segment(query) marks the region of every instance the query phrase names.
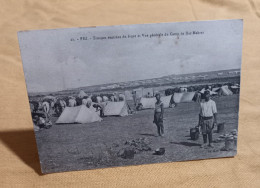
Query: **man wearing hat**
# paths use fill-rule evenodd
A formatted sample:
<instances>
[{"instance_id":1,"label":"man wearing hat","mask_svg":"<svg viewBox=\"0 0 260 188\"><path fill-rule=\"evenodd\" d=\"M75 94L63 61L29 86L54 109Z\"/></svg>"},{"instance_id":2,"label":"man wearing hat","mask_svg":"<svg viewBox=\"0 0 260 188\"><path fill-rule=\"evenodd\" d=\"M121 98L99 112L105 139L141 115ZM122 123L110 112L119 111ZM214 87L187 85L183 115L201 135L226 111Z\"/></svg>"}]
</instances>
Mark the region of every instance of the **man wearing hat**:
<instances>
[{"instance_id":1,"label":"man wearing hat","mask_svg":"<svg viewBox=\"0 0 260 188\"><path fill-rule=\"evenodd\" d=\"M200 127L201 125L201 129L203 137L203 141L204 143L200 146L204 149L207 145L207 139L209 142L208 147L213 147L212 144L212 132L215 125L216 127L217 123L217 112L216 103L212 100L210 98L210 91L208 90L207 89L204 93L205 101L202 101L200 104L199 124Z\"/></svg>"}]
</instances>

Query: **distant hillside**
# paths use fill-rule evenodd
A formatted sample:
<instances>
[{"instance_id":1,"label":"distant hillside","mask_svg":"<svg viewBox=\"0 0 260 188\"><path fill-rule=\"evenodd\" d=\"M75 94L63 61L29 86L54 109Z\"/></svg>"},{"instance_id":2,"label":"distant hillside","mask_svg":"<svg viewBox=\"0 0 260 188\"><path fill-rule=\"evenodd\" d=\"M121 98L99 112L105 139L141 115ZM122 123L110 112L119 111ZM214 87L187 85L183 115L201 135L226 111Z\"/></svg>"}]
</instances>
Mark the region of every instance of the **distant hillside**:
<instances>
[{"instance_id":1,"label":"distant hillside","mask_svg":"<svg viewBox=\"0 0 260 188\"><path fill-rule=\"evenodd\" d=\"M193 85L197 83L201 83L218 80L219 81L225 82L226 78L239 78L240 76L240 69L232 69L228 70L223 70L207 72L194 73L190 74L170 75L157 78L153 78L149 79L133 81L114 83L106 84L91 86L76 88L69 89L57 92L52 92L50 93L54 95L65 94L71 94L78 93L78 91L82 90L86 92L98 92L107 91L132 89L140 87L157 87L167 85L181 85L179 84L188 85ZM28 94L31 96L51 94L49 93L51 92L43 92L39 93L32 93Z\"/></svg>"}]
</instances>

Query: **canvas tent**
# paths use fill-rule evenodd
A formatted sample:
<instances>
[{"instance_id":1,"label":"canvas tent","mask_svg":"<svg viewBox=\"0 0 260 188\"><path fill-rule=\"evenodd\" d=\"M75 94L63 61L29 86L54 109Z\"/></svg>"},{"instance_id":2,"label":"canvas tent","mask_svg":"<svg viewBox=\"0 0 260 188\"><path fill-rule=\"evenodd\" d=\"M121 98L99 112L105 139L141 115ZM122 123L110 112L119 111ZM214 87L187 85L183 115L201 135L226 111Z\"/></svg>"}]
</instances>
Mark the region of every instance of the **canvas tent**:
<instances>
[{"instance_id":1,"label":"canvas tent","mask_svg":"<svg viewBox=\"0 0 260 188\"><path fill-rule=\"evenodd\" d=\"M237 85L231 86L231 89L230 90L234 93L232 94L236 94L239 93L240 87Z\"/></svg>"},{"instance_id":2,"label":"canvas tent","mask_svg":"<svg viewBox=\"0 0 260 188\"><path fill-rule=\"evenodd\" d=\"M195 102L200 103L202 98L202 94L199 92L195 92L194 96L192 100Z\"/></svg>"},{"instance_id":3,"label":"canvas tent","mask_svg":"<svg viewBox=\"0 0 260 188\"><path fill-rule=\"evenodd\" d=\"M142 105L144 110L145 109L151 109L155 108L156 97L155 99L155 97L151 98L141 98L140 102ZM171 101L172 95L168 95L170 96L165 96L161 97L161 100L164 105L165 108L169 108L171 105Z\"/></svg>"},{"instance_id":4,"label":"canvas tent","mask_svg":"<svg viewBox=\"0 0 260 188\"><path fill-rule=\"evenodd\" d=\"M171 107L171 104L172 100L171 102L172 96L173 95L168 95L170 96L165 96L161 97L161 101L163 102L165 108L167 108Z\"/></svg>"},{"instance_id":5,"label":"canvas tent","mask_svg":"<svg viewBox=\"0 0 260 188\"><path fill-rule=\"evenodd\" d=\"M236 85L230 87L233 89L239 89L240 87Z\"/></svg>"},{"instance_id":6,"label":"canvas tent","mask_svg":"<svg viewBox=\"0 0 260 188\"><path fill-rule=\"evenodd\" d=\"M188 91L187 87L180 87L180 92L187 92Z\"/></svg>"},{"instance_id":7,"label":"canvas tent","mask_svg":"<svg viewBox=\"0 0 260 188\"><path fill-rule=\"evenodd\" d=\"M128 109L127 105L125 101L121 101L119 102L108 102L106 106L104 108L104 115L107 116L127 116L128 114Z\"/></svg>"},{"instance_id":8,"label":"canvas tent","mask_svg":"<svg viewBox=\"0 0 260 188\"><path fill-rule=\"evenodd\" d=\"M147 97L149 92L150 96L153 96L154 95L154 91L153 88L144 88L143 91L142 95L143 97Z\"/></svg>"},{"instance_id":9,"label":"canvas tent","mask_svg":"<svg viewBox=\"0 0 260 188\"><path fill-rule=\"evenodd\" d=\"M192 99L194 98L195 92L186 92L184 93L174 93L173 98L174 102L177 103L187 102L191 102L193 101Z\"/></svg>"},{"instance_id":10,"label":"canvas tent","mask_svg":"<svg viewBox=\"0 0 260 188\"><path fill-rule=\"evenodd\" d=\"M142 104L144 110L145 109L155 108L156 97L155 99L155 97L151 98L144 98L144 97L140 99L140 103Z\"/></svg>"},{"instance_id":11,"label":"canvas tent","mask_svg":"<svg viewBox=\"0 0 260 188\"><path fill-rule=\"evenodd\" d=\"M82 106L70 107L66 107L56 122L56 124L74 123L88 123L100 121L103 120L92 110L91 110L84 105L80 105Z\"/></svg>"},{"instance_id":12,"label":"canvas tent","mask_svg":"<svg viewBox=\"0 0 260 188\"><path fill-rule=\"evenodd\" d=\"M126 100L133 100L132 93L131 91L127 90L123 93L125 93Z\"/></svg>"},{"instance_id":13,"label":"canvas tent","mask_svg":"<svg viewBox=\"0 0 260 188\"><path fill-rule=\"evenodd\" d=\"M215 87L217 88L212 88L213 93L214 92L218 92L220 89L220 87Z\"/></svg>"},{"instance_id":14,"label":"canvas tent","mask_svg":"<svg viewBox=\"0 0 260 188\"><path fill-rule=\"evenodd\" d=\"M159 90L158 88L154 88L154 95L156 95L158 93L162 96L160 97L165 96L165 90Z\"/></svg>"},{"instance_id":15,"label":"canvas tent","mask_svg":"<svg viewBox=\"0 0 260 188\"><path fill-rule=\"evenodd\" d=\"M221 95L227 96L228 95L232 95L233 93L233 92L229 90L228 86L222 86L219 91L218 94Z\"/></svg>"},{"instance_id":16,"label":"canvas tent","mask_svg":"<svg viewBox=\"0 0 260 188\"><path fill-rule=\"evenodd\" d=\"M132 90L136 92L136 98L141 98L143 95L143 88L136 88L138 89L134 89Z\"/></svg>"},{"instance_id":17,"label":"canvas tent","mask_svg":"<svg viewBox=\"0 0 260 188\"><path fill-rule=\"evenodd\" d=\"M82 90L81 90L78 95L79 98L83 98L84 97L88 95Z\"/></svg>"}]
</instances>

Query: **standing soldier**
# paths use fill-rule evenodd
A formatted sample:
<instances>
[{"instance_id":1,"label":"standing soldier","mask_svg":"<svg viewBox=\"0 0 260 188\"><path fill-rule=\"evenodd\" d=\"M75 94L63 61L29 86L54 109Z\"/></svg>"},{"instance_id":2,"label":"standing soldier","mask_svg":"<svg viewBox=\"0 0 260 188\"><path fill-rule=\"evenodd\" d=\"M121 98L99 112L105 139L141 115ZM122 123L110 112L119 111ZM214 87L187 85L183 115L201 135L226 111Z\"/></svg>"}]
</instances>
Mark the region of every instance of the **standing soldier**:
<instances>
[{"instance_id":1,"label":"standing soldier","mask_svg":"<svg viewBox=\"0 0 260 188\"><path fill-rule=\"evenodd\" d=\"M42 103L43 112L44 112L46 117L49 118L50 114L50 106L49 102L45 101L43 102Z\"/></svg>"},{"instance_id":2,"label":"standing soldier","mask_svg":"<svg viewBox=\"0 0 260 188\"><path fill-rule=\"evenodd\" d=\"M115 98L113 94L110 98L110 99L113 103L115 100Z\"/></svg>"},{"instance_id":3,"label":"standing soldier","mask_svg":"<svg viewBox=\"0 0 260 188\"><path fill-rule=\"evenodd\" d=\"M200 146L204 149L207 145L207 138L209 142L208 147L213 147L212 144L212 132L215 125L216 127L217 123L217 112L216 103L212 100L210 98L210 91L206 90L204 93L205 97L205 101L201 102L200 105L199 124L201 127L201 129L203 137L203 141L204 143Z\"/></svg>"},{"instance_id":4,"label":"standing soldier","mask_svg":"<svg viewBox=\"0 0 260 188\"><path fill-rule=\"evenodd\" d=\"M133 99L134 103L135 108L137 104L136 105L137 101L136 91L133 91L132 94Z\"/></svg>"},{"instance_id":5,"label":"standing soldier","mask_svg":"<svg viewBox=\"0 0 260 188\"><path fill-rule=\"evenodd\" d=\"M154 119L153 123L155 123L157 127L158 134L159 136L163 136L164 134L163 116L164 114L164 106L161 100L160 99L161 97L159 93L158 92L155 96L157 101L156 100L154 114Z\"/></svg>"},{"instance_id":6,"label":"standing soldier","mask_svg":"<svg viewBox=\"0 0 260 188\"><path fill-rule=\"evenodd\" d=\"M102 97L99 95L98 94L96 98L97 102L97 103L101 103L102 101Z\"/></svg>"}]
</instances>

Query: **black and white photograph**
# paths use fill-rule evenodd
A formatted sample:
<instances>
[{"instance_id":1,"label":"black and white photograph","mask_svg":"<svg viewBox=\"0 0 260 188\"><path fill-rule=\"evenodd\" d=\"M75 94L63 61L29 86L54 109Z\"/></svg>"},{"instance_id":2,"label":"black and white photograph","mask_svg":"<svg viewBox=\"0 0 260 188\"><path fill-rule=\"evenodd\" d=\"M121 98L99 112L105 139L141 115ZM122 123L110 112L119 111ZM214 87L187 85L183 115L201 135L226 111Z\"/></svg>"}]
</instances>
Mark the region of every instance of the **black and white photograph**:
<instances>
[{"instance_id":1,"label":"black and white photograph","mask_svg":"<svg viewBox=\"0 0 260 188\"><path fill-rule=\"evenodd\" d=\"M238 126L243 26L243 20L219 20L217 21L202 21L167 23L89 27L77 28L22 31L18 32L18 36L29 102L42 173L49 173L79 170L182 161L229 157L233 157L237 154Z\"/></svg>"}]
</instances>

